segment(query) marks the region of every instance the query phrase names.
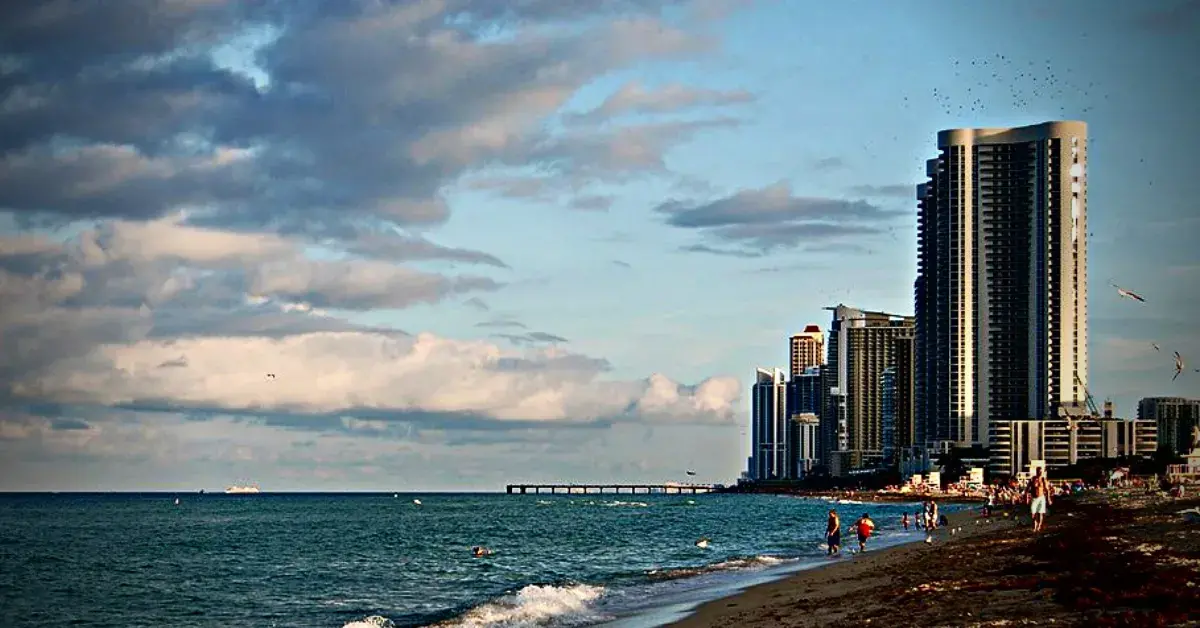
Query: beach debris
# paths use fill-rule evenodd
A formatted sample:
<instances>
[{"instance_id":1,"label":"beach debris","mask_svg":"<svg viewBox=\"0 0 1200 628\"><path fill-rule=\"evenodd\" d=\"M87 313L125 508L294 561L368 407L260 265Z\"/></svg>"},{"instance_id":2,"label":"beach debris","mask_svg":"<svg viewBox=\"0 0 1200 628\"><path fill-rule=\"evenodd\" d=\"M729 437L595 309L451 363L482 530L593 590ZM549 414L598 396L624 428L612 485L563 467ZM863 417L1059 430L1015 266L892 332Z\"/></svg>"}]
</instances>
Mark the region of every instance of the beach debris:
<instances>
[{"instance_id":1,"label":"beach debris","mask_svg":"<svg viewBox=\"0 0 1200 628\"><path fill-rule=\"evenodd\" d=\"M272 379L272 380L276 379L276 375L273 373L267 373L266 375L267 379Z\"/></svg>"},{"instance_id":2,"label":"beach debris","mask_svg":"<svg viewBox=\"0 0 1200 628\"><path fill-rule=\"evenodd\" d=\"M1178 351L1174 351L1175 365L1175 373L1172 379L1172 382L1176 380L1185 367L1185 364L1182 357Z\"/></svg>"},{"instance_id":3,"label":"beach debris","mask_svg":"<svg viewBox=\"0 0 1200 628\"><path fill-rule=\"evenodd\" d=\"M1125 289L1110 281L1110 285L1118 291L1119 296L1143 303L1147 302L1144 298L1131 290Z\"/></svg>"}]
</instances>

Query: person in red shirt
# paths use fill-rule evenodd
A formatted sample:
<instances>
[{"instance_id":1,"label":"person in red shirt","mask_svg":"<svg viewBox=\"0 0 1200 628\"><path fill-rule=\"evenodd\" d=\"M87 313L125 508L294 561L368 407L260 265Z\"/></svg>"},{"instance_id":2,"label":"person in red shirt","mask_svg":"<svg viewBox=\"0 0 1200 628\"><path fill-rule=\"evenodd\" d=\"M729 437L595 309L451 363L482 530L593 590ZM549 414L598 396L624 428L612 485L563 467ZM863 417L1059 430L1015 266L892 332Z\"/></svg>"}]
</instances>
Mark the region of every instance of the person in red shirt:
<instances>
[{"instance_id":1,"label":"person in red shirt","mask_svg":"<svg viewBox=\"0 0 1200 628\"><path fill-rule=\"evenodd\" d=\"M870 518L868 514L864 513L860 519L855 522L854 526L857 532L860 552L864 552L866 543L876 526Z\"/></svg>"}]
</instances>

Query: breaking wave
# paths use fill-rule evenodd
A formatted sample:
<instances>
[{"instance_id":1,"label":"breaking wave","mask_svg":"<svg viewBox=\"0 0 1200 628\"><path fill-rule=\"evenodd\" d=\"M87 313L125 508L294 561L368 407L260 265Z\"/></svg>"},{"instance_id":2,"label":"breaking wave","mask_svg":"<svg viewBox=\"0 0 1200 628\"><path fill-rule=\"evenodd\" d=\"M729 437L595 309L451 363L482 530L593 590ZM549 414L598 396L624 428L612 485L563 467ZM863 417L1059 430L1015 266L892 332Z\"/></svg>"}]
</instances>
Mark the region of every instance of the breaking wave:
<instances>
[{"instance_id":1,"label":"breaking wave","mask_svg":"<svg viewBox=\"0 0 1200 628\"><path fill-rule=\"evenodd\" d=\"M552 624L556 626L569 626L593 623L607 618L595 612L591 605L605 593L605 588L582 584L560 586L544 585L528 585L513 594L477 606L458 618L437 625L442 628L529 628Z\"/></svg>"}]
</instances>

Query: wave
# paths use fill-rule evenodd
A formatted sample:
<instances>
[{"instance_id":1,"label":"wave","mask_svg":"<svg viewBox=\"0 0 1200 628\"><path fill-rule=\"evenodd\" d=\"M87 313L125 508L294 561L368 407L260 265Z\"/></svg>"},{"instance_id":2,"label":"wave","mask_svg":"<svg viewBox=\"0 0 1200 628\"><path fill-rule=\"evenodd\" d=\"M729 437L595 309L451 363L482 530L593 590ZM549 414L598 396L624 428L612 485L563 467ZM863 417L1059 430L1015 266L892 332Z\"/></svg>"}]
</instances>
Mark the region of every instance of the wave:
<instances>
[{"instance_id":1,"label":"wave","mask_svg":"<svg viewBox=\"0 0 1200 628\"><path fill-rule=\"evenodd\" d=\"M390 619L380 616L370 616L363 619L350 622L344 624L343 628L395 628L395 624Z\"/></svg>"},{"instance_id":2,"label":"wave","mask_svg":"<svg viewBox=\"0 0 1200 628\"><path fill-rule=\"evenodd\" d=\"M619 507L628 507L647 508L651 506L648 502L638 501L605 500L573 500L568 503L573 505L588 506Z\"/></svg>"},{"instance_id":3,"label":"wave","mask_svg":"<svg viewBox=\"0 0 1200 628\"><path fill-rule=\"evenodd\" d=\"M582 584L560 586L546 585L528 585L513 594L477 606L458 618L435 625L441 628L522 628L546 625L551 622L556 626L568 626L594 623L608 618L596 613L591 604L605 594L605 588Z\"/></svg>"},{"instance_id":4,"label":"wave","mask_svg":"<svg viewBox=\"0 0 1200 628\"><path fill-rule=\"evenodd\" d=\"M697 576L716 572L761 569L799 560L798 558L784 558L768 555L761 555L747 558L734 558L703 566L651 570L645 573L653 581L672 580Z\"/></svg>"}]
</instances>

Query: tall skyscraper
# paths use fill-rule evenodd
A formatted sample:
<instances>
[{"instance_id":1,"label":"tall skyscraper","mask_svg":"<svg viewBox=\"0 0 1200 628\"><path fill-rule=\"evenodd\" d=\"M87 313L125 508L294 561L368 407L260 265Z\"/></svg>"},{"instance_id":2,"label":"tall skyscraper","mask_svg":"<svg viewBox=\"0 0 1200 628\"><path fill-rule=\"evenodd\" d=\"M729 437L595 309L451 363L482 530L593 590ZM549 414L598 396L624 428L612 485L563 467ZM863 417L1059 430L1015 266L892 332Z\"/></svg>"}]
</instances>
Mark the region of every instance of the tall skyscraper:
<instances>
[{"instance_id":1,"label":"tall skyscraper","mask_svg":"<svg viewBox=\"0 0 1200 628\"><path fill-rule=\"evenodd\" d=\"M1068 120L1017 128L948 130L938 133L939 156L927 162L928 181L918 186L918 281L914 284L916 316L916 407L926 443L939 448L988 444L991 421L1048 420L1082 408L1088 379L1086 203L1087 124Z\"/></svg>"},{"instance_id":2,"label":"tall skyscraper","mask_svg":"<svg viewBox=\"0 0 1200 628\"><path fill-rule=\"evenodd\" d=\"M772 480L791 479L793 475L789 472L787 447L790 423L787 409L785 372L780 369L760 369L756 370L756 381L752 388L751 439L750 478L754 480Z\"/></svg>"},{"instance_id":3,"label":"tall skyscraper","mask_svg":"<svg viewBox=\"0 0 1200 628\"><path fill-rule=\"evenodd\" d=\"M829 351L825 369L830 371L832 381L821 418L822 431L830 447L828 456L831 473L838 476L852 469L876 466L882 462L883 452L882 416L883 400L881 382L884 369L894 365L894 338L912 333L912 317L903 317L880 312L869 312L840 305L835 308L829 339Z\"/></svg>"},{"instance_id":4,"label":"tall skyscraper","mask_svg":"<svg viewBox=\"0 0 1200 628\"><path fill-rule=\"evenodd\" d=\"M790 376L794 378L803 374L807 368L821 365L823 361L824 349L824 335L818 325L807 325L803 332L790 336Z\"/></svg>"}]
</instances>

